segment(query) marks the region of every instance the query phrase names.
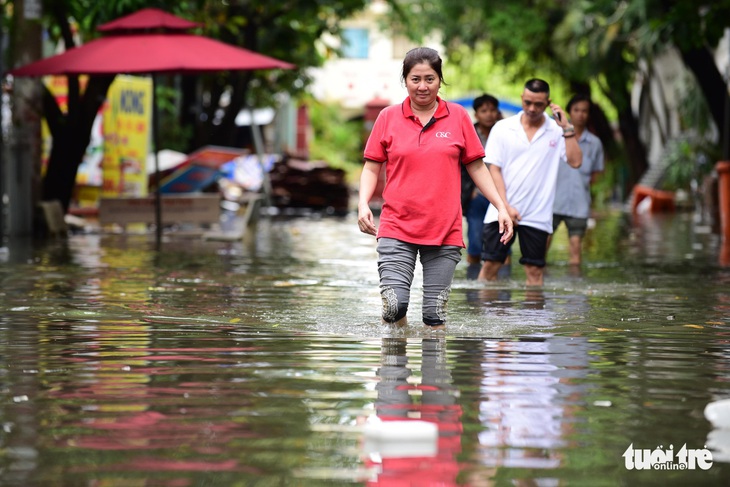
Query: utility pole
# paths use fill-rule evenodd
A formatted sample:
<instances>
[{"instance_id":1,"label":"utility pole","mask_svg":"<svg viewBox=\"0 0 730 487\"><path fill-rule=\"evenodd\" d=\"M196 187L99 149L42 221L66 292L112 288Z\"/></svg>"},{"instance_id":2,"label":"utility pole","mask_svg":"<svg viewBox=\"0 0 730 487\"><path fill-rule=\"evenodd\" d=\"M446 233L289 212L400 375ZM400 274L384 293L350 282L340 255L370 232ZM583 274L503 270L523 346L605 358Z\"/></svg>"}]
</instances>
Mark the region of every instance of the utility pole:
<instances>
[{"instance_id":1,"label":"utility pole","mask_svg":"<svg viewBox=\"0 0 730 487\"><path fill-rule=\"evenodd\" d=\"M5 186L8 213L6 225L8 237L25 237L33 235L34 210L36 203L40 200L41 106L40 81L34 78L17 78L13 80L12 98L12 127L5 152L3 181ZM15 67L41 59L42 51L41 0L16 0L13 21L14 27L10 45Z\"/></svg>"},{"instance_id":2,"label":"utility pole","mask_svg":"<svg viewBox=\"0 0 730 487\"><path fill-rule=\"evenodd\" d=\"M5 148L4 139L5 138L4 127L5 127L3 114L5 101L4 85L3 81L5 74L5 68L4 61L6 52L5 17L5 9L0 9L0 252L5 250L6 223L6 206L5 202L7 193L5 183L6 179L5 170L5 156L4 152Z\"/></svg>"}]
</instances>

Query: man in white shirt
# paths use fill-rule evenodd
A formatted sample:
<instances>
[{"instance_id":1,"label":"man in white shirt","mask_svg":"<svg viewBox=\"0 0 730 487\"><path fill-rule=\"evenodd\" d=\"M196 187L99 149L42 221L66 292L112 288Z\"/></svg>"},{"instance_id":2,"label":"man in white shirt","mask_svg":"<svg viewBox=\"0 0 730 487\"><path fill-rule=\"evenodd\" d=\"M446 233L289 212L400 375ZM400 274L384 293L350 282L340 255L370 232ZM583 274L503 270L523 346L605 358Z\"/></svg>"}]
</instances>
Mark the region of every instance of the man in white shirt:
<instances>
[{"instance_id":1,"label":"man in white shirt","mask_svg":"<svg viewBox=\"0 0 730 487\"><path fill-rule=\"evenodd\" d=\"M558 168L562 157L573 168L581 167L582 153L574 131L561 107L551 102L548 83L543 80L534 78L527 81L522 94L522 112L496 123L487 142L484 161L488 164L492 177L514 223L515 233L519 238L521 254L520 262L525 268L527 286L542 286L548 237L552 232L553 206ZM496 280L499 269L506 259L515 237L505 244L500 241L496 210L490 207L485 217L482 257L484 262L478 278L482 280ZM543 112L550 106L554 119Z\"/></svg>"}]
</instances>

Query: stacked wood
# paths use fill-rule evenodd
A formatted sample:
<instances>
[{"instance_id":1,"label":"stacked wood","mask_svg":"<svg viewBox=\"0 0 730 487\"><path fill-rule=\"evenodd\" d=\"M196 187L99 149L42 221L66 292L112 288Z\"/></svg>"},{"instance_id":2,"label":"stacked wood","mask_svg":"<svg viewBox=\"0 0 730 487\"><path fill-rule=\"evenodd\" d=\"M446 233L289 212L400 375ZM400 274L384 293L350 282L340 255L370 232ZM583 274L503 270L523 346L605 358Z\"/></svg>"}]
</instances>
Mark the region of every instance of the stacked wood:
<instances>
[{"instance_id":1,"label":"stacked wood","mask_svg":"<svg viewBox=\"0 0 730 487\"><path fill-rule=\"evenodd\" d=\"M276 164L269 174L272 188L272 204L277 207L284 208L309 209L339 215L346 214L349 209L349 189L346 183L344 170L329 167L325 161L312 161L290 157L285 157L282 161Z\"/></svg>"}]
</instances>

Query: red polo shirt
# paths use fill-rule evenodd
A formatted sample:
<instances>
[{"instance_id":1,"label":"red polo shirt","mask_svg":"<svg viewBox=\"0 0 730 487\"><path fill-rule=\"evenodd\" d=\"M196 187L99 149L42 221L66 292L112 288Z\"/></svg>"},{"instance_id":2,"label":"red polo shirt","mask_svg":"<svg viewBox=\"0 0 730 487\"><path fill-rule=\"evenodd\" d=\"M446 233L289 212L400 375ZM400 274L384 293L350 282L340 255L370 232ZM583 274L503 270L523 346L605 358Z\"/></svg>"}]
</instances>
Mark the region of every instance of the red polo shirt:
<instances>
[{"instance_id":1,"label":"red polo shirt","mask_svg":"<svg viewBox=\"0 0 730 487\"><path fill-rule=\"evenodd\" d=\"M409 243L424 245L448 245L464 247L460 198L461 186L460 166L483 158L484 150L467 111L457 104L438 99L438 106L432 121L424 127L411 110L409 98L401 104L390 106L381 111L374 125L365 147L364 156L366 160L385 164L386 182L383 192L383 204L377 236L397 239Z\"/></svg>"}]
</instances>

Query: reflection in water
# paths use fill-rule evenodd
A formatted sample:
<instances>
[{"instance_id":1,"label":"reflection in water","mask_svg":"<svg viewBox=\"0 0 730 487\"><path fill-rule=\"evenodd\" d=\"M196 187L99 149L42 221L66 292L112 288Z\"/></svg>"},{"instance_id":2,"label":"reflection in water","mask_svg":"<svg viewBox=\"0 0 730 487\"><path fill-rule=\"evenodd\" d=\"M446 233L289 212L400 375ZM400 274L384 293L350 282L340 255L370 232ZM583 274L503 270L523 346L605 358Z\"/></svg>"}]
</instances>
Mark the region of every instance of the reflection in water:
<instances>
[{"instance_id":1,"label":"reflection in water","mask_svg":"<svg viewBox=\"0 0 730 487\"><path fill-rule=\"evenodd\" d=\"M423 339L422 344L421 377L414 377L419 370L409 363L406 338L385 338L382 345L382 364L378 371L376 414L382 421L396 421L405 419L430 421L438 425L439 438L437 455L431 458L410 455L407 437L387 449L387 455L370 455L366 463L377 472L369 485L455 485L486 486L499 485L500 472L505 468L525 472L511 477L515 485L559 485L559 479L545 473L563 467L572 455L564 453L578 446L577 436L586 430L585 418L580 417L590 391L584 380L589 375L591 351L597 348L582 338L545 336L506 341L457 341L453 345L456 350L453 366L447 361L446 341L442 339ZM475 420L481 426L463 438L463 404L468 406L467 421ZM470 461L461 463L462 443ZM452 368L456 368L457 380L452 379ZM478 379L477 387L473 388L468 383Z\"/></svg>"},{"instance_id":2,"label":"reflection in water","mask_svg":"<svg viewBox=\"0 0 730 487\"><path fill-rule=\"evenodd\" d=\"M585 340L560 337L532 337L508 342L489 341L483 343L481 366L484 375L480 387L479 419L485 428L478 436L480 463L496 472L499 467L511 467L550 470L560 467L565 461L563 452L570 444L569 436L574 435L576 407L581 405L587 391L581 381L588 373L588 360L590 347ZM542 473L543 480L551 476Z\"/></svg>"},{"instance_id":3,"label":"reflection in water","mask_svg":"<svg viewBox=\"0 0 730 487\"><path fill-rule=\"evenodd\" d=\"M438 427L438 439L435 455L423 456L410 453L409 449L420 451L422 445L410 444L408 438L399 438L394 446L383 445L380 452L369 455L367 463L375 468L375 478L367 484L374 486L416 485L427 486L449 486L456 485L459 468L456 458L461 449L461 409L456 400L457 392L453 385L450 371L446 362L446 341L442 338L422 339L421 380L408 381L413 377L406 352L407 340L399 338L385 338L382 343L381 366L378 370L377 399L375 405L377 417L386 423L382 427L388 428L387 421L411 419L435 423Z\"/></svg>"},{"instance_id":4,"label":"reflection in water","mask_svg":"<svg viewBox=\"0 0 730 487\"><path fill-rule=\"evenodd\" d=\"M525 289L521 266L513 266L512 275L489 285L468 279L466 262L459 265L449 303L449 326L445 334L431 335L415 326L400 332L381 327L375 242L358 231L354 219L263 220L249 240L219 243L169 237L158 254L147 236L73 236L65 240L11 246L0 267L0 483L9 487L62 486L157 487L263 485L332 486L394 483L400 478L432 479L447 485L490 486L513 485L728 485L728 464L718 461L706 472L628 472L620 455L632 444L637 450L672 444L702 449L712 430L702 413L707 403L730 398L730 270L717 264L717 240L711 235L693 233L685 216L655 219L623 232L619 217L599 221L587 244L580 276L568 269L558 240L543 288ZM357 420L373 413L385 423L425 421L438 427L437 454L424 458L363 457L363 431Z\"/></svg>"},{"instance_id":5,"label":"reflection in water","mask_svg":"<svg viewBox=\"0 0 730 487\"><path fill-rule=\"evenodd\" d=\"M451 343L456 352L447 360L446 341L442 339L423 339L421 347L422 358L419 379L417 361L411 366L407 351L408 341L403 338L387 338L383 340L375 409L378 417L385 422L405 419L430 421L438 425L439 434L438 453L434 458L410 456L408 439L404 438L387 450L388 455L370 455L365 463L376 472L368 485L451 485L496 486L504 468L524 473L511 476L513 485L560 485L559 479L546 473L566 466L572 456L569 452L579 446L579 437L591 430L583 412L591 392L585 381L590 369L590 354L598 347L579 337L534 336L516 340L458 341ZM472 425L464 438L463 407L468 407L466 418ZM466 453L468 462L459 461ZM468 384L478 380L477 388ZM474 431L474 421L481 427Z\"/></svg>"}]
</instances>

